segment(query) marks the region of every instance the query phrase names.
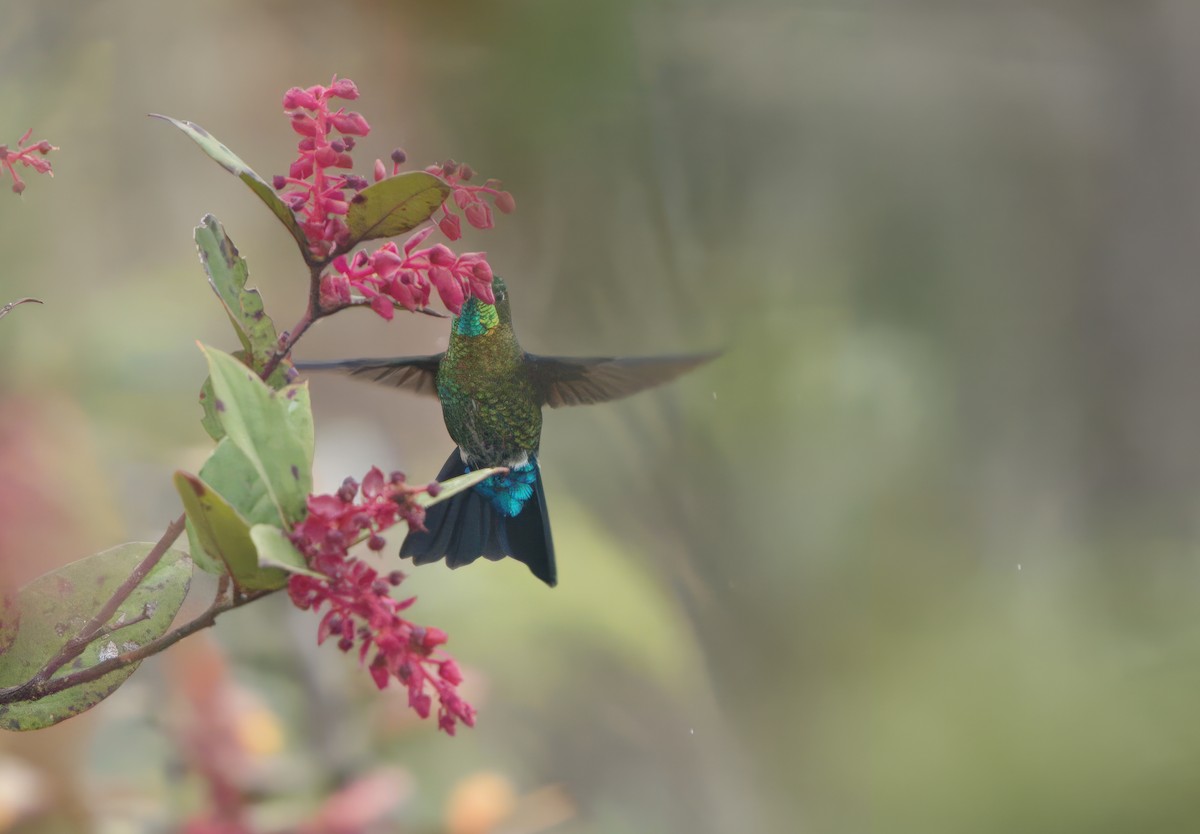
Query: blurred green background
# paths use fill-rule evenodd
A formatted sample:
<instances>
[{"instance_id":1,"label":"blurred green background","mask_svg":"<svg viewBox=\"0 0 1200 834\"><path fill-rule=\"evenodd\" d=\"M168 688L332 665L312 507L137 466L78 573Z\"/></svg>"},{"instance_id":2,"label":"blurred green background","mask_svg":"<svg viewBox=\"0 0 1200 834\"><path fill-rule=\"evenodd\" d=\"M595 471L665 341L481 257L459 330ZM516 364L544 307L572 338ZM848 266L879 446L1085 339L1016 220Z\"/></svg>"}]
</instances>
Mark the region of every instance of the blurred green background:
<instances>
[{"instance_id":1,"label":"blurred green background","mask_svg":"<svg viewBox=\"0 0 1200 834\"><path fill-rule=\"evenodd\" d=\"M354 78L373 132L359 147L360 172L399 144L419 166L451 156L506 182L519 211L465 240L508 279L522 345L539 353L636 354L725 347L724 357L667 389L606 407L548 413L542 455L562 582L549 592L516 563L413 570L414 618L448 630L481 721L453 741L416 721L333 649L314 647L315 620L277 599L225 616L214 630L145 665L124 689L91 713L42 734L0 737L0 831L171 831L207 807L192 729L235 716L236 778L264 831L291 829L338 787L384 768L392 803L372 830L416 832L779 832L900 833L1200 831L1200 605L1199 283L1200 5L1190 2L860 0L856 2L307 2L0 1L0 143L28 129L58 145L54 180L33 176L24 198L0 194L0 298L41 297L0 324L0 575L14 582L126 539L154 539L178 509L170 472L198 466L208 449L194 396L205 372L195 339L230 348L234 339L197 263L190 230L206 211L225 223L281 329L302 313L306 277L289 237L255 198L149 111L198 121L266 176L285 171L295 149L279 100L286 87ZM338 379L314 379L319 482L328 487L375 464L429 478L450 450L436 403ZM298 351L309 358L437 352L445 342L445 321L350 312L317 326Z\"/></svg>"}]
</instances>

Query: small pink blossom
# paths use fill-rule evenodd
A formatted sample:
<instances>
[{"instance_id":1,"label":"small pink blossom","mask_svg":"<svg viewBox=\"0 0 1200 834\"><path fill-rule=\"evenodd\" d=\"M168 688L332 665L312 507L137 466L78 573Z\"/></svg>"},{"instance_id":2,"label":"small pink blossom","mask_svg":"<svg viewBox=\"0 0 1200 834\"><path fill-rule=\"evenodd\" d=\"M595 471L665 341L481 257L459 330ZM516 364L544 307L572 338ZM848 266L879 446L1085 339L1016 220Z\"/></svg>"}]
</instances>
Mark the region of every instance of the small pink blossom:
<instances>
[{"instance_id":1,"label":"small pink blossom","mask_svg":"<svg viewBox=\"0 0 1200 834\"><path fill-rule=\"evenodd\" d=\"M290 117L293 130L302 137L298 145L299 157L290 165L288 177L276 177L274 183L282 199L296 212L313 257L328 257L349 234L344 218L349 206L347 191L357 191L366 186L362 178L333 173L328 169L351 169L353 164L350 152L354 146L354 137L368 135L371 127L361 114L341 108L331 110L331 100L339 98L353 100L359 96L353 81L335 77L328 88L319 85L304 89L294 87L284 94L283 107Z\"/></svg>"},{"instance_id":2,"label":"small pink blossom","mask_svg":"<svg viewBox=\"0 0 1200 834\"><path fill-rule=\"evenodd\" d=\"M515 202L508 192L500 190L499 180L489 179L481 186L465 184L474 176L474 172L469 165L449 160L441 164L427 167L427 172L443 178L451 185L453 204L462 211L473 228L489 229L494 227L493 211L486 201L490 199L497 209L503 213L510 213L515 210ZM443 204L443 216L439 223L447 237L452 240L457 240L460 233L458 218Z\"/></svg>"},{"instance_id":3,"label":"small pink blossom","mask_svg":"<svg viewBox=\"0 0 1200 834\"><path fill-rule=\"evenodd\" d=\"M457 314L467 297L474 296L488 303L495 303L491 288L492 272L486 260L486 253L478 252L457 255L442 243L426 248L400 248L390 240L373 253L360 252L352 258L340 255L331 263L332 271L322 279L322 300L332 294L333 288L347 286L362 294L376 313L388 320L392 318L395 304L411 311L427 307L433 288L448 309ZM432 229L428 229L413 235L423 240Z\"/></svg>"},{"instance_id":4,"label":"small pink blossom","mask_svg":"<svg viewBox=\"0 0 1200 834\"><path fill-rule=\"evenodd\" d=\"M57 146L52 146L48 141L42 140L26 146L32 134L32 127L17 141L17 150L10 150L8 145L0 145L0 176L6 171L13 181L12 192L21 195L27 186L17 171L17 165L30 168L36 173L44 173L53 178L52 164L44 157L52 151L58 150Z\"/></svg>"},{"instance_id":5,"label":"small pink blossom","mask_svg":"<svg viewBox=\"0 0 1200 834\"><path fill-rule=\"evenodd\" d=\"M409 486L400 472L385 478L380 469L373 467L360 484L348 478L335 494L309 496L307 517L291 531L290 539L305 556L310 568L323 576L293 575L289 581L289 594L294 604L304 610L327 608L318 626L318 643L334 637L343 653L356 649L377 687L383 690L394 678L407 688L410 706L424 719L432 713L434 695L438 701L438 726L453 736L459 723L474 727L475 709L458 695L456 688L463 680L457 663L439 650L449 639L441 629L418 626L400 615L415 603L415 597L396 601L390 590L404 581L405 575L398 570L384 576L360 560L348 555L348 548L364 538L372 550L380 550L386 545L381 533L402 520L421 529L425 511L413 501L413 495L431 488Z\"/></svg>"}]
</instances>

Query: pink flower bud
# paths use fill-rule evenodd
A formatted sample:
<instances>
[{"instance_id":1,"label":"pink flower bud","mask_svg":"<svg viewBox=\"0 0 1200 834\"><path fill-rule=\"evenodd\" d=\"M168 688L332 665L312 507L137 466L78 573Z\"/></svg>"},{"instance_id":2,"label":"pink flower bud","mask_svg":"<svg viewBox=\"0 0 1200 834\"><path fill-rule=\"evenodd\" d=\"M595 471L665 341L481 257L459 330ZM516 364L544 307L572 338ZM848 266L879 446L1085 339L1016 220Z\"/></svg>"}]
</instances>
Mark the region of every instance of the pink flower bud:
<instances>
[{"instance_id":1,"label":"pink flower bud","mask_svg":"<svg viewBox=\"0 0 1200 834\"><path fill-rule=\"evenodd\" d=\"M432 265L442 267L451 267L457 262L457 258L449 248L442 244L437 244L429 250L428 255L429 261Z\"/></svg>"},{"instance_id":2,"label":"pink flower bud","mask_svg":"<svg viewBox=\"0 0 1200 834\"><path fill-rule=\"evenodd\" d=\"M333 612L329 612L322 620L318 628L317 641L320 646L333 633L340 633L343 626L343 621L341 617Z\"/></svg>"},{"instance_id":3,"label":"pink flower bud","mask_svg":"<svg viewBox=\"0 0 1200 834\"><path fill-rule=\"evenodd\" d=\"M396 148L391 153L390 157L395 165L400 165L406 162L407 158L406 152L400 148Z\"/></svg>"},{"instance_id":4,"label":"pink flower bud","mask_svg":"<svg viewBox=\"0 0 1200 834\"><path fill-rule=\"evenodd\" d=\"M347 305L352 299L349 280L343 275L329 274L322 279L320 290L320 300L323 308L330 309Z\"/></svg>"},{"instance_id":5,"label":"pink flower bud","mask_svg":"<svg viewBox=\"0 0 1200 834\"><path fill-rule=\"evenodd\" d=\"M370 674L378 689L382 690L387 686L389 678L389 674L384 661L382 655L378 655L369 668Z\"/></svg>"},{"instance_id":6,"label":"pink flower bud","mask_svg":"<svg viewBox=\"0 0 1200 834\"><path fill-rule=\"evenodd\" d=\"M378 496L382 491L384 484L384 477L382 471L377 467L373 466L364 478L361 487L364 498L372 499Z\"/></svg>"},{"instance_id":7,"label":"pink flower bud","mask_svg":"<svg viewBox=\"0 0 1200 834\"><path fill-rule=\"evenodd\" d=\"M460 180L464 181L468 181L473 177L475 172L473 170L467 163L463 163L460 169L459 174Z\"/></svg>"},{"instance_id":8,"label":"pink flower bud","mask_svg":"<svg viewBox=\"0 0 1200 834\"><path fill-rule=\"evenodd\" d=\"M467 206L465 210L465 215L473 227L480 229L490 229L494 226L492 213L490 208L485 202L476 202Z\"/></svg>"},{"instance_id":9,"label":"pink flower bud","mask_svg":"<svg viewBox=\"0 0 1200 834\"><path fill-rule=\"evenodd\" d=\"M395 311L393 305L389 299L381 295L377 295L371 299L370 305L373 311L385 320L390 321L394 318Z\"/></svg>"},{"instance_id":10,"label":"pink flower bud","mask_svg":"<svg viewBox=\"0 0 1200 834\"><path fill-rule=\"evenodd\" d=\"M455 241L461 239L461 224L458 215L448 214L438 220L438 227L448 240Z\"/></svg>"},{"instance_id":11,"label":"pink flower bud","mask_svg":"<svg viewBox=\"0 0 1200 834\"><path fill-rule=\"evenodd\" d=\"M339 154L330 147L326 146L315 150L314 159L316 165L322 168L332 167L338 159Z\"/></svg>"},{"instance_id":12,"label":"pink flower bud","mask_svg":"<svg viewBox=\"0 0 1200 834\"><path fill-rule=\"evenodd\" d=\"M378 182L386 178L387 175L385 166L381 159L376 159L373 172L374 180Z\"/></svg>"},{"instance_id":13,"label":"pink flower bud","mask_svg":"<svg viewBox=\"0 0 1200 834\"><path fill-rule=\"evenodd\" d=\"M293 130L298 134L304 136L316 136L318 132L318 126L315 120L309 116L299 113L293 115L290 123Z\"/></svg>"},{"instance_id":14,"label":"pink flower bud","mask_svg":"<svg viewBox=\"0 0 1200 834\"><path fill-rule=\"evenodd\" d=\"M384 292L394 300L410 311L417 309L419 305L417 299L410 286L405 284L398 277L394 277L384 286Z\"/></svg>"},{"instance_id":15,"label":"pink flower bud","mask_svg":"<svg viewBox=\"0 0 1200 834\"><path fill-rule=\"evenodd\" d=\"M354 82L349 79L335 79L333 81L329 90L331 96L337 97L349 100L356 100L359 96L359 92Z\"/></svg>"},{"instance_id":16,"label":"pink flower bud","mask_svg":"<svg viewBox=\"0 0 1200 834\"><path fill-rule=\"evenodd\" d=\"M431 280L445 306L456 314L460 313L465 297L463 286L447 267L432 267L429 271Z\"/></svg>"},{"instance_id":17,"label":"pink flower bud","mask_svg":"<svg viewBox=\"0 0 1200 834\"><path fill-rule=\"evenodd\" d=\"M515 201L511 193L505 191L497 195L494 200L496 208L503 213L508 214L512 213L515 209Z\"/></svg>"},{"instance_id":18,"label":"pink flower bud","mask_svg":"<svg viewBox=\"0 0 1200 834\"><path fill-rule=\"evenodd\" d=\"M313 110L318 107L318 103L317 98L307 91L297 87L293 87L286 92L283 99L283 106L285 110L290 110L298 108Z\"/></svg>"},{"instance_id":19,"label":"pink flower bud","mask_svg":"<svg viewBox=\"0 0 1200 834\"><path fill-rule=\"evenodd\" d=\"M463 678L461 671L456 662L452 658L442 662L439 667L439 676L455 687L462 682Z\"/></svg>"},{"instance_id":20,"label":"pink flower bud","mask_svg":"<svg viewBox=\"0 0 1200 834\"><path fill-rule=\"evenodd\" d=\"M300 180L310 177L313 173L314 167L312 158L308 156L303 156L292 163L289 169L289 178Z\"/></svg>"},{"instance_id":21,"label":"pink flower bud","mask_svg":"<svg viewBox=\"0 0 1200 834\"><path fill-rule=\"evenodd\" d=\"M287 185L287 181L285 177L281 175L275 175L272 180L272 184L275 190L281 190Z\"/></svg>"},{"instance_id":22,"label":"pink flower bud","mask_svg":"<svg viewBox=\"0 0 1200 834\"><path fill-rule=\"evenodd\" d=\"M431 650L439 645L444 644L448 641L448 635L442 630L436 627L429 626L425 628L424 636L422 640L422 644L425 649Z\"/></svg>"},{"instance_id":23,"label":"pink flower bud","mask_svg":"<svg viewBox=\"0 0 1200 834\"><path fill-rule=\"evenodd\" d=\"M483 284L472 282L471 284L472 294L487 304L495 304L495 297L492 288L490 284Z\"/></svg>"},{"instance_id":24,"label":"pink flower bud","mask_svg":"<svg viewBox=\"0 0 1200 834\"><path fill-rule=\"evenodd\" d=\"M414 248L427 239L434 230L434 226L426 226L426 227L412 234L403 245L404 252L409 255Z\"/></svg>"},{"instance_id":25,"label":"pink flower bud","mask_svg":"<svg viewBox=\"0 0 1200 834\"><path fill-rule=\"evenodd\" d=\"M393 276L402 266L403 260L399 254L392 250L381 248L371 258L371 264L377 274L383 279L387 279Z\"/></svg>"},{"instance_id":26,"label":"pink flower bud","mask_svg":"<svg viewBox=\"0 0 1200 834\"><path fill-rule=\"evenodd\" d=\"M355 112L345 113L339 112L331 115L330 120L336 130L344 134L352 135L365 136L369 133L371 128L365 119L360 113Z\"/></svg>"},{"instance_id":27,"label":"pink flower bud","mask_svg":"<svg viewBox=\"0 0 1200 834\"><path fill-rule=\"evenodd\" d=\"M424 719L430 715L432 703L432 698L427 694L421 693L416 695L410 687L410 705L419 716Z\"/></svg>"},{"instance_id":28,"label":"pink flower bud","mask_svg":"<svg viewBox=\"0 0 1200 834\"><path fill-rule=\"evenodd\" d=\"M453 191L453 198L456 204L460 209L464 209L475 200L474 194L468 189L464 188L455 188Z\"/></svg>"}]
</instances>

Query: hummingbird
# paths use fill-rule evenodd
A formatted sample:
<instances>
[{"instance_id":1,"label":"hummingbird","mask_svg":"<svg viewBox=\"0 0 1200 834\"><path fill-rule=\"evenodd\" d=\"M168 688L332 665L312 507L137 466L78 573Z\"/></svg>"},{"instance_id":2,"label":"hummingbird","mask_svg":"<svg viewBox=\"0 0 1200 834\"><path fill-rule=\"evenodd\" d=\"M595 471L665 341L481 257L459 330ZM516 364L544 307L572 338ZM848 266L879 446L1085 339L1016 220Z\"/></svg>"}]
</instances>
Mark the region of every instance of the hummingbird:
<instances>
[{"instance_id":1,"label":"hummingbird","mask_svg":"<svg viewBox=\"0 0 1200 834\"><path fill-rule=\"evenodd\" d=\"M537 355L522 351L513 328L508 291L501 277L493 277L494 305L470 296L452 319L447 351L435 355L296 363L299 370L333 371L439 399L447 432L457 445L437 475L438 482L489 466L508 468L448 500L426 508L425 530L409 530L399 554L419 565L445 559L451 569L468 564L482 556L495 561L509 556L525 564L536 577L552 587L557 584L556 562L539 461L543 408L591 404L618 399L661 384L716 357L716 353L634 358L591 357L577 358Z\"/></svg>"}]
</instances>

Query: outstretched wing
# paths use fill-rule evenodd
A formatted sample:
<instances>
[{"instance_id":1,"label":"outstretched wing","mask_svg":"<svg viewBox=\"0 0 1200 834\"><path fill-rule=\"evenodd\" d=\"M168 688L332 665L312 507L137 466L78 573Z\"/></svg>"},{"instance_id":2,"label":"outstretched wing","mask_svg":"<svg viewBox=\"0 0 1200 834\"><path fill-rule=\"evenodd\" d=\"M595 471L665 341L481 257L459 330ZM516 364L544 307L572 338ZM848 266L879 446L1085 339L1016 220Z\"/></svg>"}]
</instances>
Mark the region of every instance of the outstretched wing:
<instances>
[{"instance_id":1,"label":"outstretched wing","mask_svg":"<svg viewBox=\"0 0 1200 834\"><path fill-rule=\"evenodd\" d=\"M711 353L675 356L619 358L581 358L555 357L526 354L527 368L542 403L553 408L599 403L622 398L666 382L714 358L719 354Z\"/></svg>"},{"instance_id":2,"label":"outstretched wing","mask_svg":"<svg viewBox=\"0 0 1200 834\"><path fill-rule=\"evenodd\" d=\"M297 362L296 367L302 371L332 371L425 395L437 396L436 379L439 364L444 354L426 356L346 360L326 362Z\"/></svg>"}]
</instances>

